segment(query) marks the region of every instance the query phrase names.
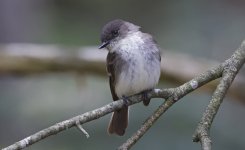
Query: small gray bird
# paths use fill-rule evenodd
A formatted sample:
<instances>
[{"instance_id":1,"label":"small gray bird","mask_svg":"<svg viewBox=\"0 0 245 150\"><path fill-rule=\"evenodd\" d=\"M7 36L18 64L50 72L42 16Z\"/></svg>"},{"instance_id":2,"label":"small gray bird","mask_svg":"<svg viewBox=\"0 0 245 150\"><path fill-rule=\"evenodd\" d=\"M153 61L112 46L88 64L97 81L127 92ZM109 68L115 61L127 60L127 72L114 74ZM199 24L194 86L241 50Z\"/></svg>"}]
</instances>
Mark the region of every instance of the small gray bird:
<instances>
[{"instance_id":1,"label":"small gray bird","mask_svg":"<svg viewBox=\"0 0 245 150\"><path fill-rule=\"evenodd\" d=\"M153 89L157 84L159 80L160 74L160 64L161 60L160 53L160 49L150 34L144 33L140 31L140 27L129 22L119 19L108 22L103 28L101 35L101 39L102 45L98 48L100 49L105 47L109 52L107 56L107 69L112 97L114 101L121 99L126 99L127 97L138 93L147 91ZM114 133L121 136L124 135L126 129L128 125L128 107L126 104L122 109L115 111L112 116L108 129L109 135ZM148 105L151 99L143 99L144 105Z\"/></svg>"}]
</instances>

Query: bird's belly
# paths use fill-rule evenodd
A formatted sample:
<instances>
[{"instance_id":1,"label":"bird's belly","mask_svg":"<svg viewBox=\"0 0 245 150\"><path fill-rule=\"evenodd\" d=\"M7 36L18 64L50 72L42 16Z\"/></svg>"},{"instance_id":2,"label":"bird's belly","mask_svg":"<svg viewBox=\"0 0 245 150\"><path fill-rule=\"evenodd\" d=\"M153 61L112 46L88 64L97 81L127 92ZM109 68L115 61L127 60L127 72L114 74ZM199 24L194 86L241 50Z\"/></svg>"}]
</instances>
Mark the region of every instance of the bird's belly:
<instances>
[{"instance_id":1,"label":"bird's belly","mask_svg":"<svg viewBox=\"0 0 245 150\"><path fill-rule=\"evenodd\" d=\"M154 88L158 82L160 75L160 62L156 62L152 64L145 64L141 62L132 63L126 70L122 71L119 77L115 86L115 91L119 98L120 98L123 96L128 96L136 94L142 92L142 91Z\"/></svg>"}]
</instances>

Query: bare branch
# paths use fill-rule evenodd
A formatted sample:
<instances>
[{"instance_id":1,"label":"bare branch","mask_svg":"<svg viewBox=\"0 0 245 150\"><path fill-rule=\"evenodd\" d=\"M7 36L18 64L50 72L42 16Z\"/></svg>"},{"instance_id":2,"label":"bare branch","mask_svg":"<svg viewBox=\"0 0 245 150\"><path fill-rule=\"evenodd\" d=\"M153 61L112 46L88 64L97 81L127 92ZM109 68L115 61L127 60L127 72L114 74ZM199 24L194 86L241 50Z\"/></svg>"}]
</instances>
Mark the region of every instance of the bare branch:
<instances>
[{"instance_id":1,"label":"bare branch","mask_svg":"<svg viewBox=\"0 0 245 150\"><path fill-rule=\"evenodd\" d=\"M15 150L22 149L31 145L39 141L52 135L54 135L65 130L75 126L79 123L80 125L93 120L97 119L110 113L123 107L125 105L124 104L123 100L117 100L119 101L115 101L97 109L90 111L80 115L61 122L40 131L18 142L3 149L4 150ZM152 98L157 97L165 98L169 97L172 93L172 90L164 89L165 90L158 89L154 89L156 90L153 90L148 93ZM137 94L137 95L131 97L130 96L128 105L130 105L141 102L141 94Z\"/></svg>"},{"instance_id":2,"label":"bare branch","mask_svg":"<svg viewBox=\"0 0 245 150\"><path fill-rule=\"evenodd\" d=\"M244 63L245 61L245 40L242 44L234 54L223 64L224 68L221 81L220 82L213 94L212 98L204 113L203 114L202 118L194 134L193 139L194 142L201 142L202 149L205 150L211 150L211 140L209 136L210 129L213 121L224 98L224 97L228 90L232 82L236 76L238 72Z\"/></svg>"},{"instance_id":3,"label":"bare branch","mask_svg":"<svg viewBox=\"0 0 245 150\"><path fill-rule=\"evenodd\" d=\"M90 137L88 133L82 126L78 120L76 121L76 125L79 131L80 130L84 135L85 133L85 135L88 139Z\"/></svg>"}]
</instances>

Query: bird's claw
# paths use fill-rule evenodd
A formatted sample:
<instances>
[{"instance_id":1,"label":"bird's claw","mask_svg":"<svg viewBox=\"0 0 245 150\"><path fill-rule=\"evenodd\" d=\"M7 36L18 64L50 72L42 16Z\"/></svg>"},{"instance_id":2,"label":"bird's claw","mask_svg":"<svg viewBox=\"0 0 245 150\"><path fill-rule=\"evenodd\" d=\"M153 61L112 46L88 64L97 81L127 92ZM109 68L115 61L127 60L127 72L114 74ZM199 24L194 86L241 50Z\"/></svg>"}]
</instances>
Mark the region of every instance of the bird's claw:
<instances>
[{"instance_id":1,"label":"bird's claw","mask_svg":"<svg viewBox=\"0 0 245 150\"><path fill-rule=\"evenodd\" d=\"M122 96L123 101L125 106L129 106L129 102L130 102L128 97L126 96Z\"/></svg>"},{"instance_id":2,"label":"bird's claw","mask_svg":"<svg viewBox=\"0 0 245 150\"><path fill-rule=\"evenodd\" d=\"M150 101L150 98L148 98L148 92L152 90L145 90L147 91L143 91L142 94L142 99L143 103L145 106L149 105Z\"/></svg>"}]
</instances>

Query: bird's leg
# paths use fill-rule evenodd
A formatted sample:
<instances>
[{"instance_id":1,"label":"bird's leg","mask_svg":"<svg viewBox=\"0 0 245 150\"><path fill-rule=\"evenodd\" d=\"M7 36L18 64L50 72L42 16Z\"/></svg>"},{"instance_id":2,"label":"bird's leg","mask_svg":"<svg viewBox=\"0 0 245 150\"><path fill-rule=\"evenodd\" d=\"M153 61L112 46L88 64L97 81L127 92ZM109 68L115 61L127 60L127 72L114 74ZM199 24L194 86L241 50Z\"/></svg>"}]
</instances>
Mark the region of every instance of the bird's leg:
<instances>
[{"instance_id":1,"label":"bird's leg","mask_svg":"<svg viewBox=\"0 0 245 150\"><path fill-rule=\"evenodd\" d=\"M129 105L129 101L130 101L128 97L124 95L123 94L122 98L125 106L128 106Z\"/></svg>"},{"instance_id":2,"label":"bird's leg","mask_svg":"<svg viewBox=\"0 0 245 150\"><path fill-rule=\"evenodd\" d=\"M152 90L150 89L151 90L146 90L140 93L142 93L142 99L143 103L145 106L149 105L150 102L150 98L148 98L148 92Z\"/></svg>"}]
</instances>

